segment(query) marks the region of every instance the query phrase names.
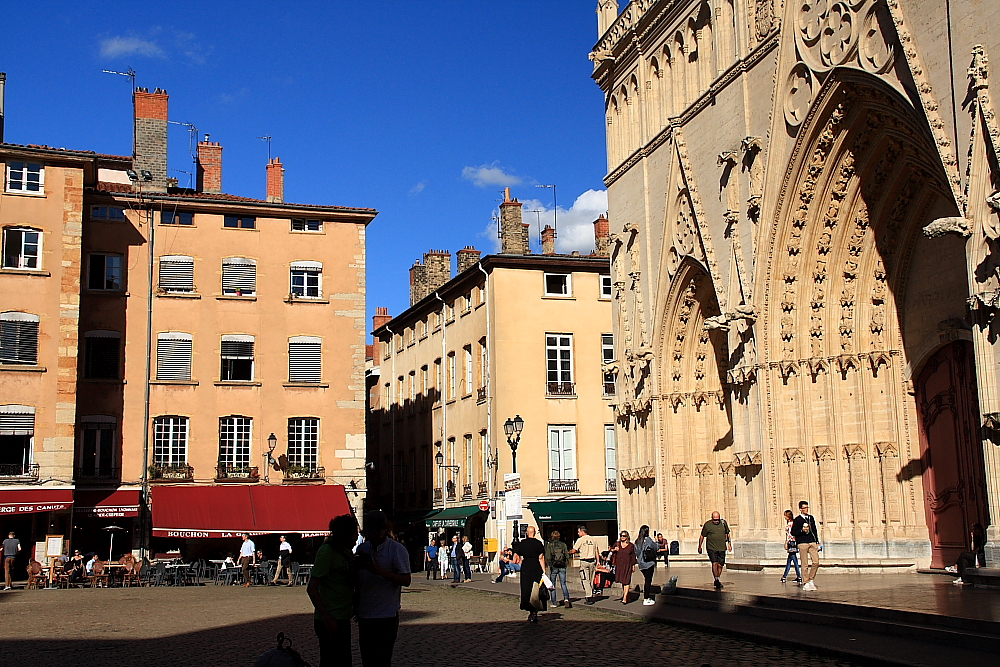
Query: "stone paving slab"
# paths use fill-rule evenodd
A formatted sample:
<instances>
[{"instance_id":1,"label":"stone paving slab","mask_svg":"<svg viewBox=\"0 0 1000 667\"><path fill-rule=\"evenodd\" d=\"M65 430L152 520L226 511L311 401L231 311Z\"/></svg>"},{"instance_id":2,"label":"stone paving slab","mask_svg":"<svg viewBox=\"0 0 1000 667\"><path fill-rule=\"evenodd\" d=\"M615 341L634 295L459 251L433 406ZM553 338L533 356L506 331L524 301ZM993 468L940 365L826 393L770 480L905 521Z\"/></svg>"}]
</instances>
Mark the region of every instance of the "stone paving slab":
<instances>
[{"instance_id":1,"label":"stone paving slab","mask_svg":"<svg viewBox=\"0 0 1000 667\"><path fill-rule=\"evenodd\" d=\"M273 646L274 637L280 630L290 637L307 662L318 665L310 606L304 588L264 587L204 587L17 591L0 594L0 664L40 667L130 667L252 665L259 655ZM586 662L601 667L677 666L746 667L765 665L808 667L852 667L858 663L661 624L644 624L634 617L573 608L546 613L537 625L526 623L515 598L417 581L403 595L402 621L394 665L444 665L455 660L467 664L569 665ZM355 645L355 665L361 665Z\"/></svg>"}]
</instances>

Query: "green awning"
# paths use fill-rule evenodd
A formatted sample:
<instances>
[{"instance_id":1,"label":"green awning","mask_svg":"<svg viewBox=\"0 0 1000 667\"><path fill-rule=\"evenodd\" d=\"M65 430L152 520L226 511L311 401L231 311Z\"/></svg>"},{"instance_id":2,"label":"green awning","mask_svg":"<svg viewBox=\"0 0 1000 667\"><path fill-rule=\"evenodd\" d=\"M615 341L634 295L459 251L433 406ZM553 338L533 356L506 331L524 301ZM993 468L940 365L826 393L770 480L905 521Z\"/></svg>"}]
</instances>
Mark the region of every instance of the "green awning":
<instances>
[{"instance_id":1,"label":"green awning","mask_svg":"<svg viewBox=\"0 0 1000 667\"><path fill-rule=\"evenodd\" d=\"M468 518L480 513L478 506L459 506L446 509L430 515L425 519L425 524L429 527L434 528L457 527L464 527Z\"/></svg>"},{"instance_id":2,"label":"green awning","mask_svg":"<svg viewBox=\"0 0 1000 667\"><path fill-rule=\"evenodd\" d=\"M537 521L542 522L577 522L609 520L613 521L617 519L617 503L613 500L562 500L558 501L538 502L529 502L528 506Z\"/></svg>"}]
</instances>

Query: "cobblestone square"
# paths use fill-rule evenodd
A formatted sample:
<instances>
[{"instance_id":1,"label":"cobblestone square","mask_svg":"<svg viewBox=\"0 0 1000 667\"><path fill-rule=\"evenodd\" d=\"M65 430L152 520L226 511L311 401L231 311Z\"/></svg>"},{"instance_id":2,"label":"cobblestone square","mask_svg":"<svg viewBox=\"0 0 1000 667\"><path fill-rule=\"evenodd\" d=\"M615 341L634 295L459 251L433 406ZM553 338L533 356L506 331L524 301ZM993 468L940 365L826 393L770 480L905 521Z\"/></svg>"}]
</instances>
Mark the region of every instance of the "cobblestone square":
<instances>
[{"instance_id":1,"label":"cobblestone square","mask_svg":"<svg viewBox=\"0 0 1000 667\"><path fill-rule=\"evenodd\" d=\"M0 594L0 664L72 667L253 665L258 656L273 646L277 632L284 632L307 661L318 666L317 648L311 625L311 608L304 588L203 587L17 591ZM534 665L592 664L601 667L629 667L647 664L725 667L792 664L813 667L848 667L850 663L791 650L652 623L594 609L553 610L542 615L538 626L527 624L515 598L473 590L415 584L403 594L402 623L395 653L395 665L438 665L458 659L464 664L494 664L499 662ZM362 664L355 648L355 665Z\"/></svg>"}]
</instances>

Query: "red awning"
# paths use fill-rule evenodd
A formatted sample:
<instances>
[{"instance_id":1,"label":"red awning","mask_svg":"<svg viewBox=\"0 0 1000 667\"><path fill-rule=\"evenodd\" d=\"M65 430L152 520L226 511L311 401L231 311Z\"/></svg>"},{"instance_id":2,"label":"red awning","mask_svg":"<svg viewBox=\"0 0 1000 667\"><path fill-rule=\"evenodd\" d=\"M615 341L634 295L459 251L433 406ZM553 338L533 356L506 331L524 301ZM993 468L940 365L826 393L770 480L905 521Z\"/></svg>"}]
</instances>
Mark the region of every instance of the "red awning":
<instances>
[{"instance_id":1,"label":"red awning","mask_svg":"<svg viewBox=\"0 0 1000 667\"><path fill-rule=\"evenodd\" d=\"M136 489L118 490L77 490L74 495L75 499L75 516L84 516L102 519L110 518L133 517L138 516L140 500L140 491Z\"/></svg>"},{"instance_id":2,"label":"red awning","mask_svg":"<svg viewBox=\"0 0 1000 667\"><path fill-rule=\"evenodd\" d=\"M69 509L73 504L73 489L56 489L36 488L34 489L0 490L0 515L17 514L26 514Z\"/></svg>"},{"instance_id":3,"label":"red awning","mask_svg":"<svg viewBox=\"0 0 1000 667\"><path fill-rule=\"evenodd\" d=\"M152 493L153 536L162 537L234 537L244 532L255 534L282 533L296 533L305 536L326 535L329 522L335 516L352 513L343 485L305 486L154 486Z\"/></svg>"}]
</instances>

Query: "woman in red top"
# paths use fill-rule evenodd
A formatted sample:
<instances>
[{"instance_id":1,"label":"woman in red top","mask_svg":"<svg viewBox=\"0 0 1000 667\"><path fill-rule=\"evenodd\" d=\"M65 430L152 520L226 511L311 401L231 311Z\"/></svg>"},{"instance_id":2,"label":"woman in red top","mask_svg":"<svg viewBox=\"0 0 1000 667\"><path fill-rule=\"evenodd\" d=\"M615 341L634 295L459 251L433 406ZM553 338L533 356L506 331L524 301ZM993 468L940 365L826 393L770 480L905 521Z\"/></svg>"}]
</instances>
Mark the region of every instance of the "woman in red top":
<instances>
[{"instance_id":1,"label":"woman in red top","mask_svg":"<svg viewBox=\"0 0 1000 667\"><path fill-rule=\"evenodd\" d=\"M635 551L635 546L630 540L628 531L621 531L619 540L612 549L615 569L615 582L622 584L623 592L622 604L627 604L632 575L637 565L637 559Z\"/></svg>"}]
</instances>

